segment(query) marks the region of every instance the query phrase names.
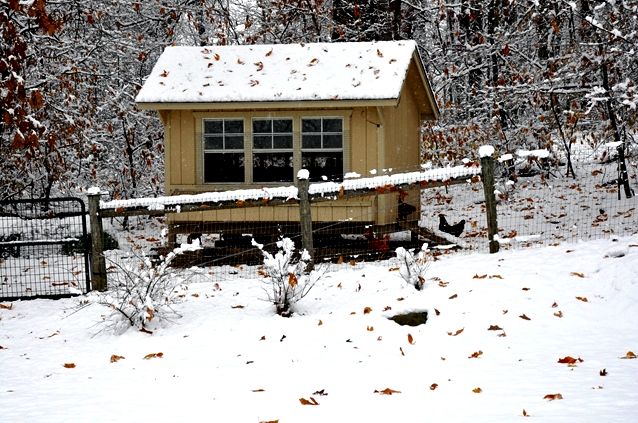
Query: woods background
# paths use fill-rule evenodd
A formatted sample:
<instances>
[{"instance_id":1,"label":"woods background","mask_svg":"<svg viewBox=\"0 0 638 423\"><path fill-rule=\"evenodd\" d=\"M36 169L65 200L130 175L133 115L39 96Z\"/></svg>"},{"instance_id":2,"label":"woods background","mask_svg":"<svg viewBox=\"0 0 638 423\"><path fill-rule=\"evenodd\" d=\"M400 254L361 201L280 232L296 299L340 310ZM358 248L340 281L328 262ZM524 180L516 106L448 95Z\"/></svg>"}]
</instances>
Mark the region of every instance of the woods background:
<instances>
[{"instance_id":1,"label":"woods background","mask_svg":"<svg viewBox=\"0 0 638 423\"><path fill-rule=\"evenodd\" d=\"M36 198L78 193L95 184L109 191L113 199L163 195L163 132L155 113L136 110L133 100L160 53L168 45L206 45L416 39L441 110L441 120L423 128L423 159L438 165L452 164L464 157L475 157L478 145L493 144L500 155L517 149L560 148L567 158L575 141L597 144L621 140L630 153L635 146L638 67L638 0L578 1L552 0L357 0L84 0L0 0L0 200L24 197Z\"/></svg>"}]
</instances>

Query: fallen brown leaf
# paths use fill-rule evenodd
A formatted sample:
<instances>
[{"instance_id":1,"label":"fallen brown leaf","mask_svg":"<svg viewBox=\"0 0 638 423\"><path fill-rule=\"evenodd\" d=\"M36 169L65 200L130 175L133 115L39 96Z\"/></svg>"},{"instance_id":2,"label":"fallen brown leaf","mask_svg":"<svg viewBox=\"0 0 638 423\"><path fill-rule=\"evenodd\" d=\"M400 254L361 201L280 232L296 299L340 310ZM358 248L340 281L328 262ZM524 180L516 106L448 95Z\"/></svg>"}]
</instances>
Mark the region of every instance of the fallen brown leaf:
<instances>
[{"instance_id":1,"label":"fallen brown leaf","mask_svg":"<svg viewBox=\"0 0 638 423\"><path fill-rule=\"evenodd\" d=\"M384 390L378 391L380 390L375 390L374 393L377 393L383 395L392 395L396 393L401 393L401 391L390 389L392 388L385 388Z\"/></svg>"},{"instance_id":2,"label":"fallen brown leaf","mask_svg":"<svg viewBox=\"0 0 638 423\"><path fill-rule=\"evenodd\" d=\"M559 393L555 393L557 394L548 394L544 396L544 399L546 399L550 401L561 399L563 399L563 396Z\"/></svg>"},{"instance_id":3,"label":"fallen brown leaf","mask_svg":"<svg viewBox=\"0 0 638 423\"><path fill-rule=\"evenodd\" d=\"M310 400L308 400L304 398L300 398L299 400L302 405L308 405L315 406L320 404L312 397L310 397Z\"/></svg>"},{"instance_id":4,"label":"fallen brown leaf","mask_svg":"<svg viewBox=\"0 0 638 423\"><path fill-rule=\"evenodd\" d=\"M523 409L522 415L525 417L529 417L529 415L525 409Z\"/></svg>"},{"instance_id":5,"label":"fallen brown leaf","mask_svg":"<svg viewBox=\"0 0 638 423\"><path fill-rule=\"evenodd\" d=\"M478 358L484 353L480 350L478 351L477 351L473 353L467 358Z\"/></svg>"},{"instance_id":6,"label":"fallen brown leaf","mask_svg":"<svg viewBox=\"0 0 638 423\"><path fill-rule=\"evenodd\" d=\"M504 279L501 275L497 274L493 275L490 275L489 278L492 279L502 279L500 280Z\"/></svg>"},{"instance_id":7,"label":"fallen brown leaf","mask_svg":"<svg viewBox=\"0 0 638 423\"><path fill-rule=\"evenodd\" d=\"M606 368L605 368L601 370L600 369L599 374L601 376L607 376L608 372L607 373Z\"/></svg>"},{"instance_id":8,"label":"fallen brown leaf","mask_svg":"<svg viewBox=\"0 0 638 423\"><path fill-rule=\"evenodd\" d=\"M365 307L363 311L363 314L368 314L372 312L372 308L369 307Z\"/></svg>"},{"instance_id":9,"label":"fallen brown leaf","mask_svg":"<svg viewBox=\"0 0 638 423\"><path fill-rule=\"evenodd\" d=\"M440 311L438 309L434 308L435 314L437 316L441 315L440 314Z\"/></svg>"},{"instance_id":10,"label":"fallen brown leaf","mask_svg":"<svg viewBox=\"0 0 638 423\"><path fill-rule=\"evenodd\" d=\"M415 342L412 335L410 334L407 335L408 341L408 343L412 345L416 344L415 343Z\"/></svg>"},{"instance_id":11,"label":"fallen brown leaf","mask_svg":"<svg viewBox=\"0 0 638 423\"><path fill-rule=\"evenodd\" d=\"M625 356L619 358L624 359L636 359L637 357L637 356L634 352L630 351L628 351Z\"/></svg>"},{"instance_id":12,"label":"fallen brown leaf","mask_svg":"<svg viewBox=\"0 0 638 423\"><path fill-rule=\"evenodd\" d=\"M588 299L586 297L576 296L576 300L577 299L583 302L588 302Z\"/></svg>"},{"instance_id":13,"label":"fallen brown leaf","mask_svg":"<svg viewBox=\"0 0 638 423\"><path fill-rule=\"evenodd\" d=\"M482 391L483 390L479 387L477 387L472 390L475 393L481 393Z\"/></svg>"},{"instance_id":14,"label":"fallen brown leaf","mask_svg":"<svg viewBox=\"0 0 638 423\"><path fill-rule=\"evenodd\" d=\"M559 359L558 362L559 363L564 364L573 365L578 362L583 362L584 360L579 357L577 359L570 356L566 356L564 357Z\"/></svg>"},{"instance_id":15,"label":"fallen brown leaf","mask_svg":"<svg viewBox=\"0 0 638 423\"><path fill-rule=\"evenodd\" d=\"M580 272L571 272L570 274L571 276L575 276L580 278L584 278L585 277L584 273Z\"/></svg>"},{"instance_id":16,"label":"fallen brown leaf","mask_svg":"<svg viewBox=\"0 0 638 423\"><path fill-rule=\"evenodd\" d=\"M431 385L430 386L430 390L435 390L438 386L438 384L434 383Z\"/></svg>"},{"instance_id":17,"label":"fallen brown leaf","mask_svg":"<svg viewBox=\"0 0 638 423\"><path fill-rule=\"evenodd\" d=\"M453 294L453 295L448 298L450 299L454 299L458 297L458 296L457 294Z\"/></svg>"},{"instance_id":18,"label":"fallen brown leaf","mask_svg":"<svg viewBox=\"0 0 638 423\"><path fill-rule=\"evenodd\" d=\"M367 326L367 331L371 332L374 331L374 327L372 326Z\"/></svg>"},{"instance_id":19,"label":"fallen brown leaf","mask_svg":"<svg viewBox=\"0 0 638 423\"><path fill-rule=\"evenodd\" d=\"M111 354L110 361L112 363L114 363L120 360L125 358L125 357L114 354L112 356Z\"/></svg>"},{"instance_id":20,"label":"fallen brown leaf","mask_svg":"<svg viewBox=\"0 0 638 423\"><path fill-rule=\"evenodd\" d=\"M558 306L558 305L555 301L552 305L552 308L557 308Z\"/></svg>"},{"instance_id":21,"label":"fallen brown leaf","mask_svg":"<svg viewBox=\"0 0 638 423\"><path fill-rule=\"evenodd\" d=\"M234 305L230 307L233 309L242 309L246 307L242 305L241 305Z\"/></svg>"},{"instance_id":22,"label":"fallen brown leaf","mask_svg":"<svg viewBox=\"0 0 638 423\"><path fill-rule=\"evenodd\" d=\"M0 303L0 309L12 310L13 303L6 304Z\"/></svg>"},{"instance_id":23,"label":"fallen brown leaf","mask_svg":"<svg viewBox=\"0 0 638 423\"><path fill-rule=\"evenodd\" d=\"M405 356L405 354L401 346L400 348L400 352L402 356Z\"/></svg>"},{"instance_id":24,"label":"fallen brown leaf","mask_svg":"<svg viewBox=\"0 0 638 423\"><path fill-rule=\"evenodd\" d=\"M157 352L159 353L150 353L145 356L144 357L145 361L146 360L154 358L163 358L163 353L161 352Z\"/></svg>"},{"instance_id":25,"label":"fallen brown leaf","mask_svg":"<svg viewBox=\"0 0 638 423\"><path fill-rule=\"evenodd\" d=\"M455 330L457 331L453 333L454 332L448 332L446 333L450 336L457 336L463 332L464 330L464 328L460 328L462 329Z\"/></svg>"},{"instance_id":26,"label":"fallen brown leaf","mask_svg":"<svg viewBox=\"0 0 638 423\"><path fill-rule=\"evenodd\" d=\"M499 330L503 330L500 326L496 325L490 325L490 328L489 326L488 330L493 331Z\"/></svg>"},{"instance_id":27,"label":"fallen brown leaf","mask_svg":"<svg viewBox=\"0 0 638 423\"><path fill-rule=\"evenodd\" d=\"M62 366L64 366L64 368L68 368L69 369L77 367L75 363L66 363Z\"/></svg>"},{"instance_id":28,"label":"fallen brown leaf","mask_svg":"<svg viewBox=\"0 0 638 423\"><path fill-rule=\"evenodd\" d=\"M558 310L558 311L554 313L553 312L554 316L561 318L563 317L563 315L562 311Z\"/></svg>"},{"instance_id":29,"label":"fallen brown leaf","mask_svg":"<svg viewBox=\"0 0 638 423\"><path fill-rule=\"evenodd\" d=\"M488 275L486 274L481 275L475 274L473 277L473 279L483 279L487 278Z\"/></svg>"},{"instance_id":30,"label":"fallen brown leaf","mask_svg":"<svg viewBox=\"0 0 638 423\"><path fill-rule=\"evenodd\" d=\"M530 318L524 314L523 314L519 316L521 319L526 320L531 320L531 318Z\"/></svg>"},{"instance_id":31,"label":"fallen brown leaf","mask_svg":"<svg viewBox=\"0 0 638 423\"><path fill-rule=\"evenodd\" d=\"M252 392L259 393L257 392L262 392L266 391L262 388L257 388L259 389L253 389Z\"/></svg>"}]
</instances>

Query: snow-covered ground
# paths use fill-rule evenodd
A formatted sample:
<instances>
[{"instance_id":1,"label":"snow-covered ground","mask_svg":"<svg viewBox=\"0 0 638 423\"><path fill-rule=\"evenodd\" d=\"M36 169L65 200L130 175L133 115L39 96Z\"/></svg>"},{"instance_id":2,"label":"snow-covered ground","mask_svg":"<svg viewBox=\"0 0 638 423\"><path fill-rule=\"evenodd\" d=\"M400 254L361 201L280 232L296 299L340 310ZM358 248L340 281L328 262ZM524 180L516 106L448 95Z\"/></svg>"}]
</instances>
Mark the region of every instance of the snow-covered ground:
<instances>
[{"instance_id":1,"label":"snow-covered ground","mask_svg":"<svg viewBox=\"0 0 638 423\"><path fill-rule=\"evenodd\" d=\"M425 289L419 292L403 281L391 262L342 266L339 271L328 273L299 304L293 318L278 317L265 299L264 279L240 279L217 283L184 270L189 284L182 302L175 307L182 317L150 334L131 329L117 336L99 324L110 310L86 302L90 295L73 299L2 302L0 308L0 420L10 422L174 422L197 421L250 422L413 422L436 421L511 422L526 418L544 422L632 422L638 406L638 360L629 358L638 350L638 338L634 319L638 314L638 236L497 253L443 256L431 264ZM405 310L428 310L428 323L414 327L398 325L387 318ZM572 365L557 362L568 357L575 359Z\"/></svg>"}]
</instances>

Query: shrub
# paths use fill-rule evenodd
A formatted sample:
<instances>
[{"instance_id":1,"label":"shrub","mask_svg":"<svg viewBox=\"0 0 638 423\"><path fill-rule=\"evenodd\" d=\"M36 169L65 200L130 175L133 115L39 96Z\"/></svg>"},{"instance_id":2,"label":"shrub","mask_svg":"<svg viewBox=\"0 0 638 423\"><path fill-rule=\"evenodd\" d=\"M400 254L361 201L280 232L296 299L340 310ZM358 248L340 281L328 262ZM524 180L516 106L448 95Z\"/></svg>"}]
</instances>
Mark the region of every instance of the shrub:
<instances>
[{"instance_id":1,"label":"shrub","mask_svg":"<svg viewBox=\"0 0 638 423\"><path fill-rule=\"evenodd\" d=\"M187 288L183 276L179 274L179 270L171 267L171 263L177 256L183 252L200 248L198 243L191 245L185 244L161 258L156 262L144 253L130 253L125 259L116 261L109 260L117 270L109 278L109 287L105 293L94 293L97 297L96 303L107 307L112 311L103 322L120 334L130 327L136 327L142 331L151 332L163 322L170 321L174 317L182 317L174 310L173 305L181 301L184 292Z\"/></svg>"},{"instance_id":2,"label":"shrub","mask_svg":"<svg viewBox=\"0 0 638 423\"><path fill-rule=\"evenodd\" d=\"M308 272L311 261L311 257L305 249L299 254L295 254L294 242L288 238L283 238L276 243L278 250L274 255L265 250L263 245L253 240L252 244L262 251L264 262L262 275L268 280L270 287L265 290L267 294L267 300L275 306L277 314L286 317L292 316L294 305L308 294L315 284L324 274L326 270L313 270Z\"/></svg>"},{"instance_id":3,"label":"shrub","mask_svg":"<svg viewBox=\"0 0 638 423\"><path fill-rule=\"evenodd\" d=\"M428 244L424 243L420 251L416 254L414 253L414 249L408 250L402 247L398 247L396 250L396 255L400 262L400 266L399 271L402 278L407 282L412 285L418 290L423 289L426 281L425 275L429 267L430 262L427 255L428 249Z\"/></svg>"}]
</instances>

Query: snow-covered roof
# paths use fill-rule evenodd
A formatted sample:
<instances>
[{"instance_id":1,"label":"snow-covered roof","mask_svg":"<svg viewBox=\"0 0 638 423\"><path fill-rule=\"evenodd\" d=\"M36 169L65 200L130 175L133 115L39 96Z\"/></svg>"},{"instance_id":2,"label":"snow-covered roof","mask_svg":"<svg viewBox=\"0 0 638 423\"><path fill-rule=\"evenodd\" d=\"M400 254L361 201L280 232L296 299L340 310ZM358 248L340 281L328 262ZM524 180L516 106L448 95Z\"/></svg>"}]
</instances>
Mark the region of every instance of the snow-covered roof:
<instances>
[{"instance_id":1,"label":"snow-covered roof","mask_svg":"<svg viewBox=\"0 0 638 423\"><path fill-rule=\"evenodd\" d=\"M200 47L188 46L169 46L161 55L135 101L140 104L184 103L270 102L352 100L398 100L411 60L420 61L415 41L403 41L321 43L264 45L241 45ZM424 80L425 89L429 90L428 82Z\"/></svg>"}]
</instances>

